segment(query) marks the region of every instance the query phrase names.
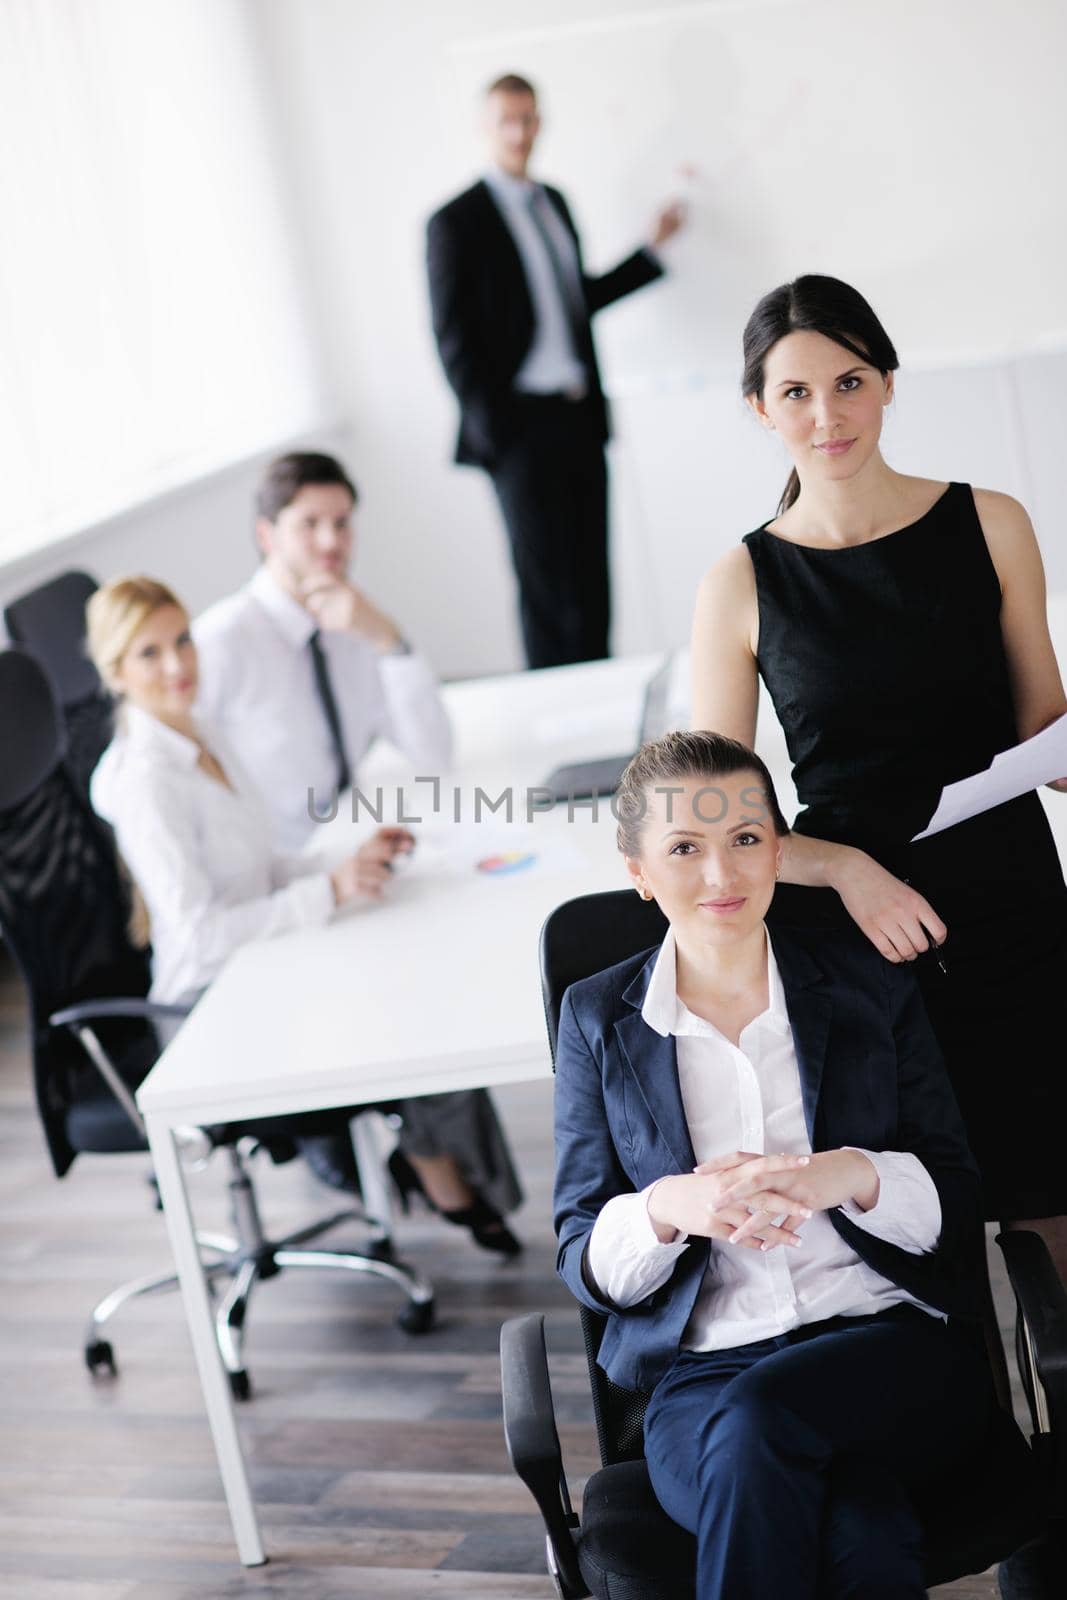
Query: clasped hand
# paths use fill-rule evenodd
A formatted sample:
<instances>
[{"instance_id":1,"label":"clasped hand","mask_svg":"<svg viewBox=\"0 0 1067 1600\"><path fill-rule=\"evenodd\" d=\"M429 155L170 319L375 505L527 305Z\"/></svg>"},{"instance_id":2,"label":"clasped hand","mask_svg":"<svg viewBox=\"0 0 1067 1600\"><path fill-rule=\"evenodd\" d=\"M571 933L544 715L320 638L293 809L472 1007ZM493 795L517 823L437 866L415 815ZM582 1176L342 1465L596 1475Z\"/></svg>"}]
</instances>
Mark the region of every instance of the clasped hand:
<instances>
[{"instance_id":1,"label":"clasped hand","mask_svg":"<svg viewBox=\"0 0 1067 1600\"><path fill-rule=\"evenodd\" d=\"M859 1151L842 1149L808 1155L762 1155L737 1150L700 1165L690 1174L671 1175L657 1182L648 1198L649 1216L662 1242L669 1242L672 1231L701 1236L766 1252L779 1245L800 1246L799 1228L816 1211L832 1209L852 1199L867 1210L877 1201L879 1182L873 1163Z\"/></svg>"}]
</instances>

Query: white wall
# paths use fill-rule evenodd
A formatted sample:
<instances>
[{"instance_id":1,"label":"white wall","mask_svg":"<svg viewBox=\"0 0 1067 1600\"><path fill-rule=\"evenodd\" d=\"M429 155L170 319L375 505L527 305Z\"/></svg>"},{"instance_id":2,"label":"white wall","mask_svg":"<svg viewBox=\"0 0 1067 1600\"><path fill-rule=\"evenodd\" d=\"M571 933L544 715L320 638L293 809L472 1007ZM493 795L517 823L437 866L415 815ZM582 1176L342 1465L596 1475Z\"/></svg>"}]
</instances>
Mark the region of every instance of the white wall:
<instances>
[{"instance_id":1,"label":"white wall","mask_svg":"<svg viewBox=\"0 0 1067 1600\"><path fill-rule=\"evenodd\" d=\"M12 0L0 8L0 192L3 196L5 244L0 254L0 557L13 563L53 542L216 473L288 437L319 429L336 414L324 386L301 232L293 227L285 150L254 0L85 0Z\"/></svg>"},{"instance_id":2,"label":"white wall","mask_svg":"<svg viewBox=\"0 0 1067 1600\"><path fill-rule=\"evenodd\" d=\"M745 533L770 517L791 466L780 444L760 430L741 405L734 380L707 378L688 387L637 388L615 404L624 443L621 465L634 488L640 516L621 529L627 558L622 580L630 585L632 620L640 600L647 649L687 638L696 584L712 560ZM1010 360L904 370L885 420L882 445L888 459L903 471L997 488L1018 497L1030 510L1041 540L1050 588L1067 590L1067 545L1061 535L1062 508L1067 502L1067 456L1061 443L1067 423L1067 351Z\"/></svg>"},{"instance_id":3,"label":"white wall","mask_svg":"<svg viewBox=\"0 0 1067 1600\"><path fill-rule=\"evenodd\" d=\"M101 581L123 574L143 573L167 581L194 613L245 581L258 561L253 534L252 504L254 489L265 458L255 458L109 520L36 554L0 568L0 608L23 592L68 568L82 568ZM327 436L326 448L347 449L347 436L337 433Z\"/></svg>"},{"instance_id":4,"label":"white wall","mask_svg":"<svg viewBox=\"0 0 1067 1600\"><path fill-rule=\"evenodd\" d=\"M432 350L422 257L425 216L479 171L475 90L498 70L528 70L542 87L546 122L537 168L572 197L594 271L633 246L677 159L697 161L703 172L691 231L673 247L670 278L604 314L598 327L619 433L612 451L618 650L652 649L685 637L695 580L714 555L771 514L785 471L774 444L750 423L736 394L740 327L758 292L798 270L831 270L855 278L882 312L905 365L886 443L893 464L939 477L962 477L1021 494L1034 512L1054 587L1067 585L1056 512L1066 499L1067 337L1059 282L1067 241L1061 171L1067 109L1055 75L1064 56L1065 16L1056 0L861 0L846 10L828 0L728 0L670 5L620 0L528 0L260 0L255 10L275 95L277 171L306 273L341 426L332 437L362 486L360 576L449 675L500 670L520 662L505 544L485 477L450 464L456 410ZM0 574L0 599L74 559L102 576L133 565L171 578L196 607L239 582L248 570L252 463L93 532L78 545Z\"/></svg>"}]
</instances>

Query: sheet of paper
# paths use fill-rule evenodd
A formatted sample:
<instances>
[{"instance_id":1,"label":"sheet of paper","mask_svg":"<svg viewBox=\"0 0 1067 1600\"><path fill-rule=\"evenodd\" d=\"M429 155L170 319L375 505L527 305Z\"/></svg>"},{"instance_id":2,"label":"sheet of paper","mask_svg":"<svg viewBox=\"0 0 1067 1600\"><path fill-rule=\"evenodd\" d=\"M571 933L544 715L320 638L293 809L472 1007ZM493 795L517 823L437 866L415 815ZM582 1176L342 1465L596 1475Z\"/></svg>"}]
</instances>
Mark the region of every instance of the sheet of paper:
<instances>
[{"instance_id":1,"label":"sheet of paper","mask_svg":"<svg viewBox=\"0 0 1067 1600\"><path fill-rule=\"evenodd\" d=\"M923 839L1060 777L1067 776L1067 713L1035 736L997 755L988 769L946 786L942 792L938 805L926 829L914 836L915 840Z\"/></svg>"},{"instance_id":2,"label":"sheet of paper","mask_svg":"<svg viewBox=\"0 0 1067 1600\"><path fill-rule=\"evenodd\" d=\"M575 844L551 831L519 823L511 827L467 824L454 825L438 823L417 831L417 848L411 857L402 859L396 863L397 874L424 877L464 877L475 874L495 879L581 872L585 866L585 857Z\"/></svg>"}]
</instances>

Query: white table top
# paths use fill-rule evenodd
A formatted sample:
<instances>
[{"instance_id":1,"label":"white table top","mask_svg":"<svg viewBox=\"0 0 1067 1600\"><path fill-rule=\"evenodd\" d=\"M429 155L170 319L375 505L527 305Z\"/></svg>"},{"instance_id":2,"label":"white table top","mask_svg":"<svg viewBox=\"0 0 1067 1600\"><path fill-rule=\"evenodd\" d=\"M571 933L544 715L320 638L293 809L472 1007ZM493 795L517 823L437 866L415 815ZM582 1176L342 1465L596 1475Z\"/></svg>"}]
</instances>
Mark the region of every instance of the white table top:
<instances>
[{"instance_id":1,"label":"white table top","mask_svg":"<svg viewBox=\"0 0 1067 1600\"><path fill-rule=\"evenodd\" d=\"M440 815L432 816L432 787L413 784L394 760L369 762L361 775L361 791L376 804L375 785L386 780L386 816L393 815L398 780L408 815L422 814L414 858L401 864L385 905L357 908L324 927L248 944L234 955L139 1089L137 1100L146 1114L206 1122L528 1079L550 1071L537 965L538 931L549 912L568 897L627 884L609 805L534 810L527 821L526 792L560 761L624 752L634 745L643 687L660 658L642 657L456 684L445 691L458 739L455 773L441 780ZM355 830L344 803L319 842L331 856L372 825L366 818ZM514 793L512 822L475 804L479 784L494 799L508 786ZM534 859L509 871L478 869L509 851Z\"/></svg>"},{"instance_id":2,"label":"white table top","mask_svg":"<svg viewBox=\"0 0 1067 1600\"><path fill-rule=\"evenodd\" d=\"M540 927L552 908L575 895L627 886L609 803L600 801L596 821L589 807L525 813L525 793L560 762L626 752L636 741L644 685L661 658L645 656L459 683L444 690L457 737L455 771L441 778L439 815L432 815L433 792L389 752L375 752L361 770L361 790L375 806L381 787L385 821L396 816L398 785L408 815L422 815L415 857L399 867L386 904L348 912L326 927L253 943L237 952L142 1085L137 1096L142 1111L176 1121L209 1122L528 1079L550 1071L538 977L537 946ZM764 698L757 739L788 817L796 810L784 741ZM376 824L365 810L357 823L343 800L338 818L320 829L313 846L329 859L347 851ZM481 821L474 821L477 786L494 799L509 786L514 796L512 823L481 805ZM1042 792L1062 854L1067 853L1067 798ZM510 849L536 857L512 873L478 870L475 863ZM679 660L672 699L684 726L685 661ZM458 787L460 821L453 821Z\"/></svg>"}]
</instances>

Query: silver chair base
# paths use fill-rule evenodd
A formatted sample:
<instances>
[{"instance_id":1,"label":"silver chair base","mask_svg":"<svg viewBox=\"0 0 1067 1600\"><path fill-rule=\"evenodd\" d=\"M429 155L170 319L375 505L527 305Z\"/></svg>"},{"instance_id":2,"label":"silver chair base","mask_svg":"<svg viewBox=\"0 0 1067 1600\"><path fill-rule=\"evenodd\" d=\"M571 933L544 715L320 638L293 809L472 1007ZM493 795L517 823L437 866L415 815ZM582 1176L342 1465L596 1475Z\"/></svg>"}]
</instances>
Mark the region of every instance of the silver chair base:
<instances>
[{"instance_id":1,"label":"silver chair base","mask_svg":"<svg viewBox=\"0 0 1067 1600\"><path fill-rule=\"evenodd\" d=\"M425 1332L433 1325L434 1295L432 1283L412 1268L389 1258L390 1240L378 1217L368 1218L356 1207L347 1207L274 1241L266 1236L261 1223L254 1189L240 1150L232 1146L226 1148L231 1165L230 1190L233 1237L211 1233L196 1234L201 1250L214 1252L218 1258L202 1264L211 1292L223 1274L231 1280L216 1310L217 1344L236 1399L249 1399L252 1389L244 1363L244 1341L251 1293L257 1283L291 1267L335 1269L378 1277L399 1289L407 1299L397 1318L399 1326L409 1333ZM101 1335L106 1324L130 1299L179 1286L174 1272L135 1278L113 1290L93 1308L86 1331L85 1358L91 1372L117 1371L111 1346ZM302 1246L343 1222L354 1218L378 1224L368 1251L307 1249Z\"/></svg>"}]
</instances>

